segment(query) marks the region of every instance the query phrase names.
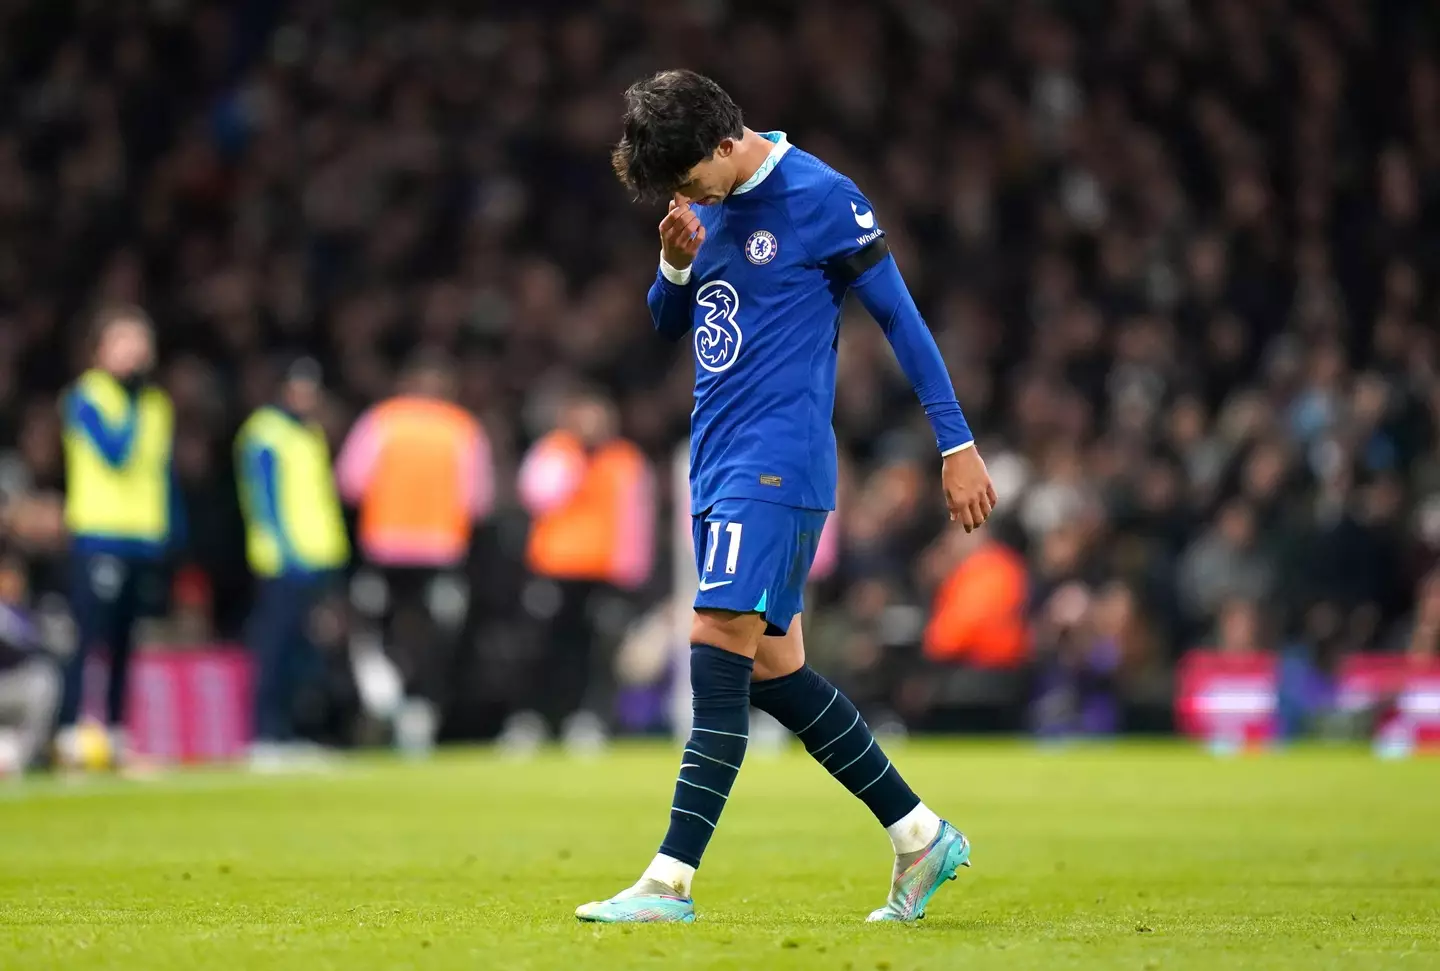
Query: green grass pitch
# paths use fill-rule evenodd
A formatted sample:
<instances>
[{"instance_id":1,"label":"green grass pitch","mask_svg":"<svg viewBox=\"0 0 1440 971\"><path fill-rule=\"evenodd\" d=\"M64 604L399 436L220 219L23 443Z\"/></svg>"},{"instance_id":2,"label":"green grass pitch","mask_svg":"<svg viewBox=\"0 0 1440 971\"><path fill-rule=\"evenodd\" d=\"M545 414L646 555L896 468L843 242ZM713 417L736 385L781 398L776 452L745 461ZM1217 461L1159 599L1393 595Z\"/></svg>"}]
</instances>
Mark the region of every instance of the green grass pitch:
<instances>
[{"instance_id":1,"label":"green grass pitch","mask_svg":"<svg viewBox=\"0 0 1440 971\"><path fill-rule=\"evenodd\" d=\"M551 756L516 764L482 751L457 752L420 765L360 759L327 777L258 778L232 772L189 773L148 783L47 781L0 787L0 969L139 969L145 971L472 969L595 971L725 969L871 971L1334 969L1440 969L1440 764L1434 761L1378 762L1362 751L1310 749L1222 760L1178 746L1117 746L1045 751L1020 743L921 743L895 749L896 761L929 803L969 832L976 866L936 895L927 919L914 926L866 926L862 918L884 899L889 843L866 812L800 752L748 759L696 885L700 920L693 926L598 927L574 922L575 904L619 890L637 875L661 838L678 753L662 745L627 747L594 762Z\"/></svg>"}]
</instances>

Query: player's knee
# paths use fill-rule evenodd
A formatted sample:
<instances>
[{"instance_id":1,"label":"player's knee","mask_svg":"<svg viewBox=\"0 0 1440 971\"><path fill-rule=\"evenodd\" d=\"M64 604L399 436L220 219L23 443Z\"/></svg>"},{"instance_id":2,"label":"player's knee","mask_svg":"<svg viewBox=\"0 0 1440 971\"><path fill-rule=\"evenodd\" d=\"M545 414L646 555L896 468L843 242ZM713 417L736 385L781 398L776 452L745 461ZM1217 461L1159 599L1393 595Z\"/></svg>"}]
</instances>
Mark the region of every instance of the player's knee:
<instances>
[{"instance_id":1,"label":"player's knee","mask_svg":"<svg viewBox=\"0 0 1440 971\"><path fill-rule=\"evenodd\" d=\"M713 609L697 609L692 620L690 643L707 644L734 653L754 658L765 627L765 621L760 615Z\"/></svg>"},{"instance_id":2,"label":"player's knee","mask_svg":"<svg viewBox=\"0 0 1440 971\"><path fill-rule=\"evenodd\" d=\"M753 681L763 681L784 677L799 670L805 664L805 655L799 615L797 614L785 636L762 636L755 658Z\"/></svg>"},{"instance_id":3,"label":"player's knee","mask_svg":"<svg viewBox=\"0 0 1440 971\"><path fill-rule=\"evenodd\" d=\"M798 656L788 655L778 657L766 655L765 660L761 661L761 654L757 654L752 681L765 681L780 678L794 673L802 667L804 663L803 653Z\"/></svg>"}]
</instances>

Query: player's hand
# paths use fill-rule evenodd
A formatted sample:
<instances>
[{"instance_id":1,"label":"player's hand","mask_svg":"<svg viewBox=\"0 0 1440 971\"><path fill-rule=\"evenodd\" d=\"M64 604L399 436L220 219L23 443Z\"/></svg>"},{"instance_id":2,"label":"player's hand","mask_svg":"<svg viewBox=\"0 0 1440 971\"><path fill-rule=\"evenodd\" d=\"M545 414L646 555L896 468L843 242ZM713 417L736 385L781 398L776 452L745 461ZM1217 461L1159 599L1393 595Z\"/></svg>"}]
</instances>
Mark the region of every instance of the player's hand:
<instances>
[{"instance_id":1,"label":"player's hand","mask_svg":"<svg viewBox=\"0 0 1440 971\"><path fill-rule=\"evenodd\" d=\"M663 257L666 263L678 270L689 267L705 238L705 230L698 217L693 211L689 203L681 199L672 199L669 204L669 210L659 226Z\"/></svg>"},{"instance_id":2,"label":"player's hand","mask_svg":"<svg viewBox=\"0 0 1440 971\"><path fill-rule=\"evenodd\" d=\"M984 524L999 500L985 465L974 445L944 457L942 467L942 484L951 521L959 521L968 534Z\"/></svg>"}]
</instances>

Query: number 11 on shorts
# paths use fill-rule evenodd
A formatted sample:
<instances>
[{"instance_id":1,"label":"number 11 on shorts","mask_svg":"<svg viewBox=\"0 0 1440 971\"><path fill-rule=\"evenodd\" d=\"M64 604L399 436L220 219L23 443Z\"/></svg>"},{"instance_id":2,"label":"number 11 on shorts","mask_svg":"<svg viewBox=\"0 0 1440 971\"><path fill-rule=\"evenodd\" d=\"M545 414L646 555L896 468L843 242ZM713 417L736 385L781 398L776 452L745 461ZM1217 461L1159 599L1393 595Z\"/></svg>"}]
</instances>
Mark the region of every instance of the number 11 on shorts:
<instances>
[{"instance_id":1,"label":"number 11 on shorts","mask_svg":"<svg viewBox=\"0 0 1440 971\"><path fill-rule=\"evenodd\" d=\"M713 569L722 525L727 535L727 553L725 563L725 574L735 574L737 568L743 529L743 525L738 522L723 523L712 519L709 523L710 532L709 543L704 572L709 575Z\"/></svg>"}]
</instances>

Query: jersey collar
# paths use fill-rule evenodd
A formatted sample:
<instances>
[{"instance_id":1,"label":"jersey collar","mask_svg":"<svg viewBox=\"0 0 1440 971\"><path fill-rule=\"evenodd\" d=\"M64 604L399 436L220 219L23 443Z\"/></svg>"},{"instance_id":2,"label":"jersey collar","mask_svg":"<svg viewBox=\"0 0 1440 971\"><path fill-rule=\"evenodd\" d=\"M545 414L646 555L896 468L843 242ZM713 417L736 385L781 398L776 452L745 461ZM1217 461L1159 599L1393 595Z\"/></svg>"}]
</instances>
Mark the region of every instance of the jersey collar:
<instances>
[{"instance_id":1,"label":"jersey collar","mask_svg":"<svg viewBox=\"0 0 1440 971\"><path fill-rule=\"evenodd\" d=\"M776 166L780 160L792 147L788 141L786 133L781 131L759 133L761 137L773 142L774 146L760 166L752 176L739 186L732 190L732 195L745 193L757 187L771 172Z\"/></svg>"}]
</instances>

